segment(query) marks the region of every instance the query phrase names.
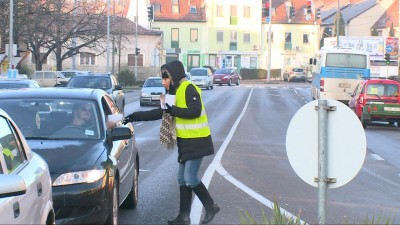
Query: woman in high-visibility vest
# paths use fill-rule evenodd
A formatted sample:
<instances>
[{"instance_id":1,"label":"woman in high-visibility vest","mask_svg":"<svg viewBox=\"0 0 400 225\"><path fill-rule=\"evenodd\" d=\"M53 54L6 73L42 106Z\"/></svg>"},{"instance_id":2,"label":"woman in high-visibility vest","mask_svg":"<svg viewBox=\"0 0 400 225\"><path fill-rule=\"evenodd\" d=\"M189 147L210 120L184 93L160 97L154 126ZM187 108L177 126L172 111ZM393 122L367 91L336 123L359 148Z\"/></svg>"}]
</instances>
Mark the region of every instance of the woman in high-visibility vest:
<instances>
[{"instance_id":1,"label":"woman in high-visibility vest","mask_svg":"<svg viewBox=\"0 0 400 225\"><path fill-rule=\"evenodd\" d=\"M204 219L200 222L203 224L209 223L220 210L219 206L215 204L207 189L198 177L198 173L203 157L214 154L214 149L207 118L201 96L201 90L196 86L186 79L184 67L180 61L174 61L161 66L161 72L163 81L163 85L166 89L168 94L175 95L175 101L174 105L165 104L165 109L159 108L154 110L135 112L125 118L124 123L136 121L145 121L163 119L162 126L160 130L160 142L169 144L174 143L175 136L178 149L178 161L179 165L178 172L178 180L180 188L180 203L179 214L175 219L168 221L168 224L190 224L190 214L192 199L192 191L196 194L204 206L206 213ZM168 121L169 115L173 118L172 122L163 122Z\"/></svg>"}]
</instances>

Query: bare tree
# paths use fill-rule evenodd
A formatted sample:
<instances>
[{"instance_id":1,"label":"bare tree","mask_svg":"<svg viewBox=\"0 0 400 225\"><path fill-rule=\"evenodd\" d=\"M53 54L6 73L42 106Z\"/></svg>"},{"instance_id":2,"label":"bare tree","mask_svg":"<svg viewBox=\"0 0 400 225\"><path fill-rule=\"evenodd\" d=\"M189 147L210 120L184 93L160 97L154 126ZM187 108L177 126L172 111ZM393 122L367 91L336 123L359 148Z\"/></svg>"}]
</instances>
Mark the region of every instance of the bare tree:
<instances>
[{"instance_id":1,"label":"bare tree","mask_svg":"<svg viewBox=\"0 0 400 225\"><path fill-rule=\"evenodd\" d=\"M36 70L41 70L43 64L51 53L55 54L57 70L62 70L62 64L63 60L67 59L78 53L80 48L87 47L100 54L104 53L105 49L99 42L106 36L106 27L105 5L101 5L80 3L75 7L75 5L70 5L71 1L63 0L48 0L44 1L38 0L16 0L18 3L14 6L16 12L14 17L19 19L14 21L15 26L14 35L16 40L25 44L26 49L32 53L35 60L35 64ZM6 15L10 5L3 2L4 6L0 12L0 22L8 22ZM72 45L72 37L80 41L74 48ZM5 29L2 33L6 33Z\"/></svg>"}]
</instances>

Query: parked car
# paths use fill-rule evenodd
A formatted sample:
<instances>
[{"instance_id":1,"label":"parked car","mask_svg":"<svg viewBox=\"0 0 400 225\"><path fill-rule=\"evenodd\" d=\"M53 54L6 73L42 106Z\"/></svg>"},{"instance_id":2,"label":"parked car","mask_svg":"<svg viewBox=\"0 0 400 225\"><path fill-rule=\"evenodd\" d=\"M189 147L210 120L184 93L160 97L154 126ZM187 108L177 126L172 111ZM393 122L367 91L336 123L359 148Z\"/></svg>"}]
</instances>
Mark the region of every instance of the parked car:
<instances>
[{"instance_id":1,"label":"parked car","mask_svg":"<svg viewBox=\"0 0 400 225\"><path fill-rule=\"evenodd\" d=\"M214 84L220 84L218 85L226 84L230 86L234 83L238 86L239 86L240 82L240 76L236 68L230 67L225 67L227 68L222 68L215 71L213 77L214 75Z\"/></svg>"},{"instance_id":2,"label":"parked car","mask_svg":"<svg viewBox=\"0 0 400 225\"><path fill-rule=\"evenodd\" d=\"M160 97L161 95L166 93L165 87L162 84L162 78L160 77L149 77L144 83L141 90L140 95L140 106L150 105L154 105L159 106L160 104Z\"/></svg>"},{"instance_id":3,"label":"parked car","mask_svg":"<svg viewBox=\"0 0 400 225\"><path fill-rule=\"evenodd\" d=\"M39 88L40 86L35 80L23 79L0 79L0 89L10 89L29 88Z\"/></svg>"},{"instance_id":4,"label":"parked car","mask_svg":"<svg viewBox=\"0 0 400 225\"><path fill-rule=\"evenodd\" d=\"M192 68L190 71L191 82L201 88L206 88L207 90L212 89L213 89L213 75L211 70L209 69L211 68Z\"/></svg>"},{"instance_id":5,"label":"parked car","mask_svg":"<svg viewBox=\"0 0 400 225\"><path fill-rule=\"evenodd\" d=\"M0 224L45 224L50 225L54 224L55 219L55 215L53 207L51 179L49 169L45 160L36 153L32 152L23 135L18 127L6 112L0 109Z\"/></svg>"},{"instance_id":6,"label":"parked car","mask_svg":"<svg viewBox=\"0 0 400 225\"><path fill-rule=\"evenodd\" d=\"M70 79L66 86L70 88L98 88L103 90L107 92L112 98L123 115L124 112L125 102L125 96L123 91L123 87L118 81L115 76L107 73L80 73Z\"/></svg>"},{"instance_id":7,"label":"parked car","mask_svg":"<svg viewBox=\"0 0 400 225\"><path fill-rule=\"evenodd\" d=\"M37 81L41 87L48 87L65 86L66 84L69 80L69 78L67 78L61 73L58 72L60 71L36 71L31 75L31 79Z\"/></svg>"},{"instance_id":8,"label":"parked car","mask_svg":"<svg viewBox=\"0 0 400 225\"><path fill-rule=\"evenodd\" d=\"M0 105L7 113L15 116L14 120L21 129L31 149L45 159L50 169L56 224L117 224L119 206L130 208L135 208L138 201L139 154L136 145L132 124L123 125L121 121L117 122L114 128L107 128L106 121L113 118L123 118L111 97L104 91L100 89L46 88L20 90L7 90L0 92ZM86 121L85 125L76 125L76 121Z\"/></svg>"},{"instance_id":9,"label":"parked car","mask_svg":"<svg viewBox=\"0 0 400 225\"><path fill-rule=\"evenodd\" d=\"M400 96L399 98L400 83L394 80L386 79L367 79L369 80L364 80L357 85L348 103L349 107L353 110L360 119L364 127L365 128L370 122L375 121L384 121L394 125L395 121L400 128Z\"/></svg>"},{"instance_id":10,"label":"parked car","mask_svg":"<svg viewBox=\"0 0 400 225\"><path fill-rule=\"evenodd\" d=\"M306 82L307 79L303 68L292 68L290 71L288 79L288 82Z\"/></svg>"}]
</instances>

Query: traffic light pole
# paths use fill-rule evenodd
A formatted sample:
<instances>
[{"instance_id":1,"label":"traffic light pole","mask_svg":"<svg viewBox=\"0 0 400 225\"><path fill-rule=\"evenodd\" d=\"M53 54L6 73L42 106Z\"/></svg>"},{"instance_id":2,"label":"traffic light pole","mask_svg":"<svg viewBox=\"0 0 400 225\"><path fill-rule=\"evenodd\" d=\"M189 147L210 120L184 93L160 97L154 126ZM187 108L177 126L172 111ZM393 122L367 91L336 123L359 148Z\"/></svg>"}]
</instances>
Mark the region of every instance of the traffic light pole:
<instances>
[{"instance_id":1,"label":"traffic light pole","mask_svg":"<svg viewBox=\"0 0 400 225\"><path fill-rule=\"evenodd\" d=\"M271 70L271 41L272 43L271 36L272 38L271 31L272 30L271 27L272 16L271 14L272 0L268 0L269 2L269 18L270 16L269 23L268 41L268 67L267 80L268 84L270 82Z\"/></svg>"}]
</instances>

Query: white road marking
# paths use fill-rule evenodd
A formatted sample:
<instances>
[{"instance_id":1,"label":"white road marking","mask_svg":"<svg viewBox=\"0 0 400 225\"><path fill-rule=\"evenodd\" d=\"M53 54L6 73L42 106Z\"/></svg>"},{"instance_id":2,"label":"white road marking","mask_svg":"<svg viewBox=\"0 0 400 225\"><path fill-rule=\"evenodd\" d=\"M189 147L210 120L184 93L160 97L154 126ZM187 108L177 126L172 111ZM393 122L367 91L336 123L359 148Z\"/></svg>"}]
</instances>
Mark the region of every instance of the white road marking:
<instances>
[{"instance_id":1,"label":"white road marking","mask_svg":"<svg viewBox=\"0 0 400 225\"><path fill-rule=\"evenodd\" d=\"M213 160L206 170L201 180L202 180L203 184L208 188L215 171L216 171L222 176L237 187L251 196L258 201L273 210L273 202L267 199L250 188L245 185L241 182L229 174L222 166L221 161L223 155L236 130L238 125L246 111L251 97L253 90L252 88L244 107L241 113L233 125L226 139L225 139ZM200 224L201 213L203 206L199 199L196 196L192 204L191 213L191 224ZM281 212L285 214L286 216L291 217L295 220L296 216L288 212L284 209L280 207ZM306 223L300 219L301 225Z\"/></svg>"},{"instance_id":2,"label":"white road marking","mask_svg":"<svg viewBox=\"0 0 400 225\"><path fill-rule=\"evenodd\" d=\"M371 156L377 160L382 161L380 160L385 160L383 158L376 154L370 154Z\"/></svg>"}]
</instances>

